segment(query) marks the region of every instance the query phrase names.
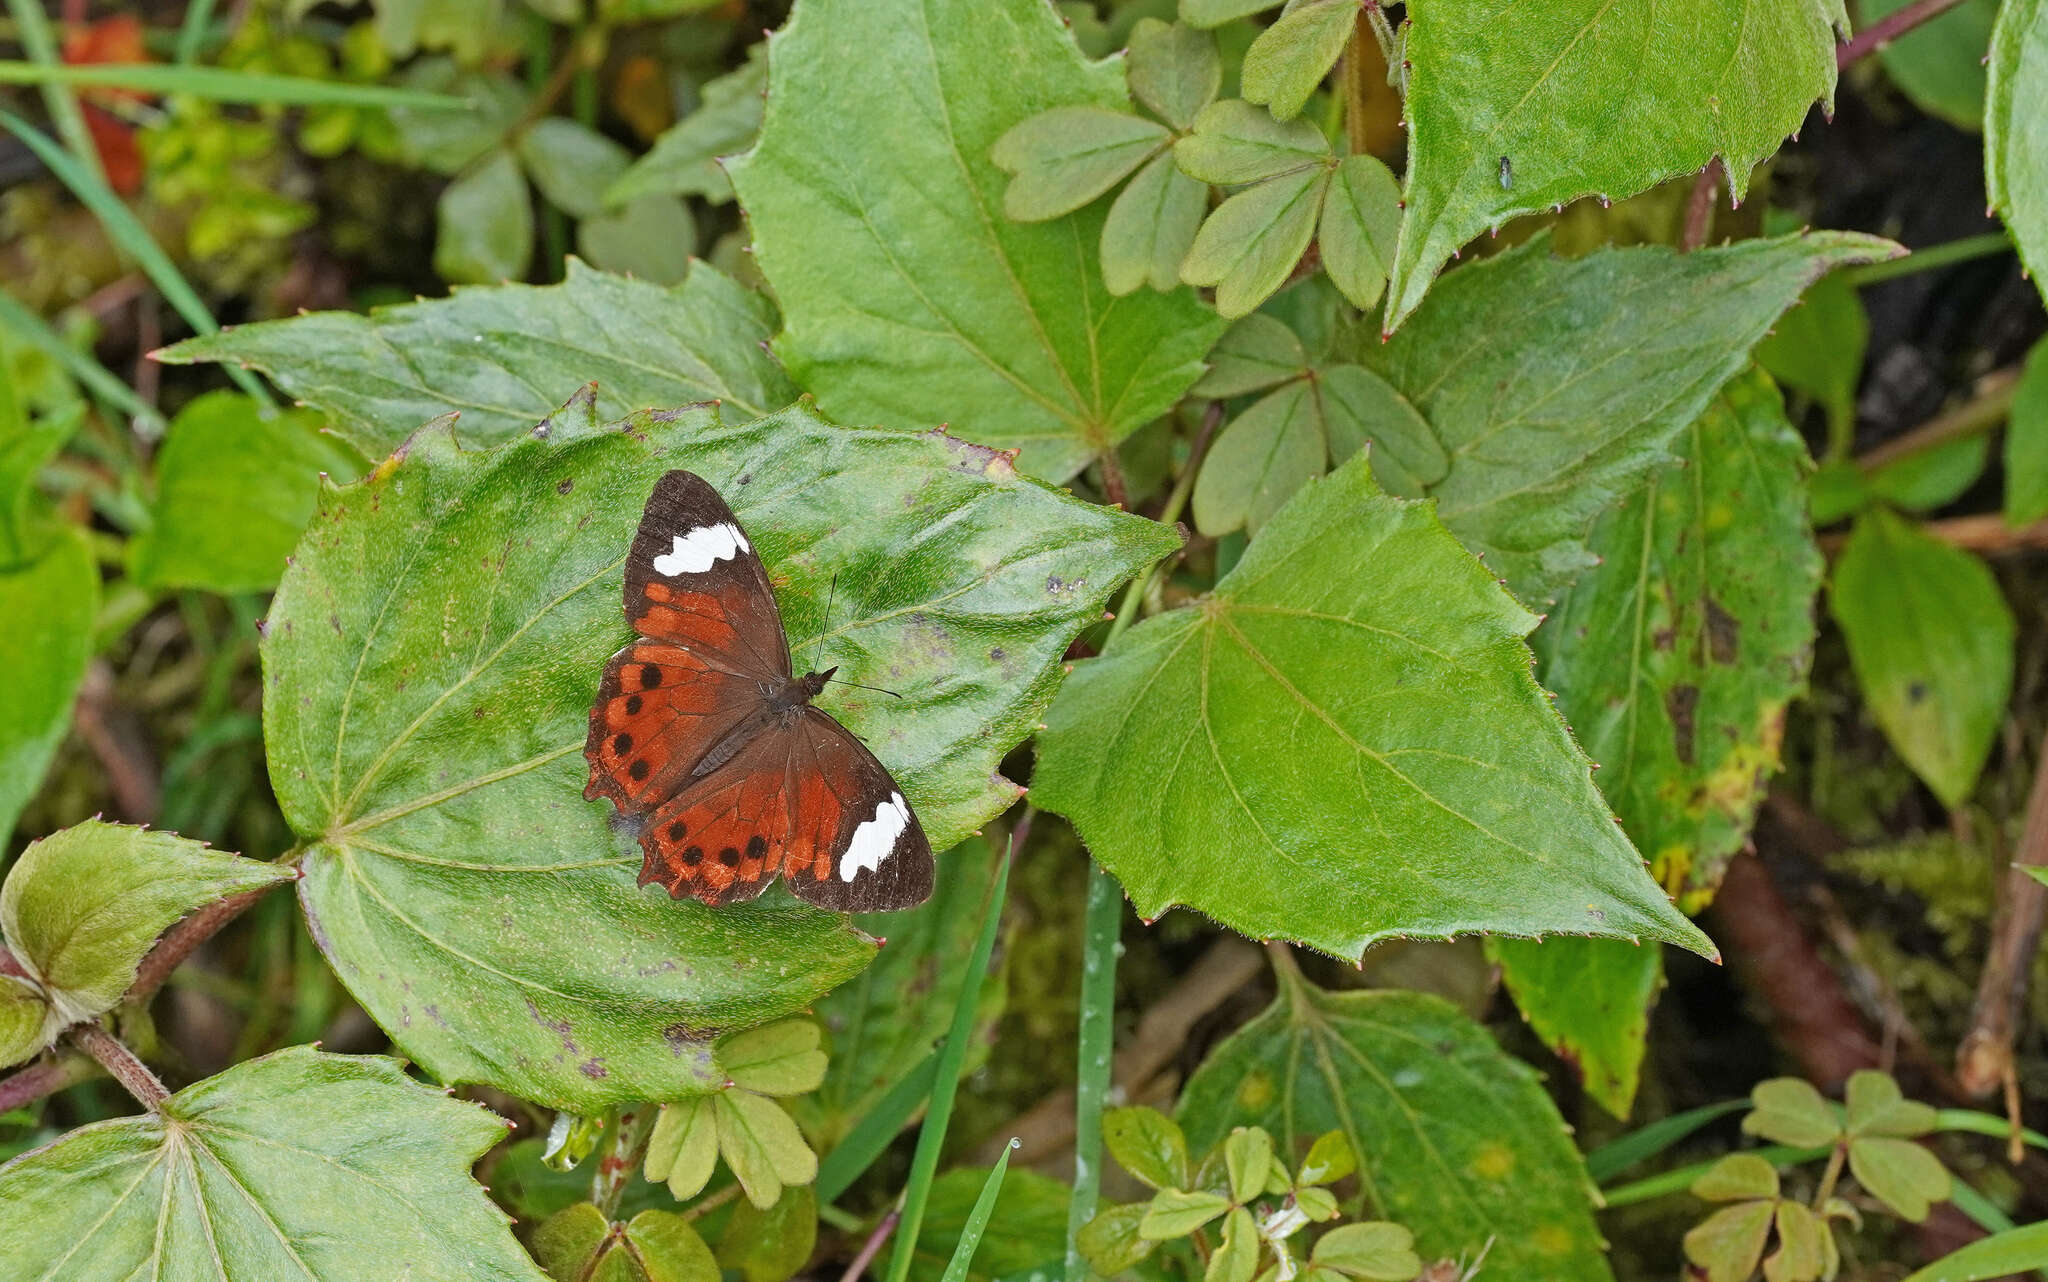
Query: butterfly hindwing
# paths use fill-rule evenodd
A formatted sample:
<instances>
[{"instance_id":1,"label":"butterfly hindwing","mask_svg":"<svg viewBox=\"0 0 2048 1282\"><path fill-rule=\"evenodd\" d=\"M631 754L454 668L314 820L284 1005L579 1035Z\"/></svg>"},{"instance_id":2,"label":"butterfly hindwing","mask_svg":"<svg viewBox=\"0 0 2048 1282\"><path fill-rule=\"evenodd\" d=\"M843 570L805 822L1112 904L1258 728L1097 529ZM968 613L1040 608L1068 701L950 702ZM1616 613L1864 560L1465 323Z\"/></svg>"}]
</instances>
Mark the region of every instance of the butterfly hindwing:
<instances>
[{"instance_id":1,"label":"butterfly hindwing","mask_svg":"<svg viewBox=\"0 0 2048 1282\"><path fill-rule=\"evenodd\" d=\"M710 662L753 674L786 677L792 673L785 635L765 569L737 517L709 482L687 471L671 470L660 479L650 497L627 558L625 573L625 608L628 621L643 637L674 642L701 654Z\"/></svg>"},{"instance_id":2,"label":"butterfly hindwing","mask_svg":"<svg viewBox=\"0 0 2048 1282\"><path fill-rule=\"evenodd\" d=\"M820 907L847 912L891 911L914 906L930 896L936 869L927 837L894 778L859 740L820 708L807 708L797 730L803 740L792 769L793 818L791 848L783 870L793 892Z\"/></svg>"}]
</instances>

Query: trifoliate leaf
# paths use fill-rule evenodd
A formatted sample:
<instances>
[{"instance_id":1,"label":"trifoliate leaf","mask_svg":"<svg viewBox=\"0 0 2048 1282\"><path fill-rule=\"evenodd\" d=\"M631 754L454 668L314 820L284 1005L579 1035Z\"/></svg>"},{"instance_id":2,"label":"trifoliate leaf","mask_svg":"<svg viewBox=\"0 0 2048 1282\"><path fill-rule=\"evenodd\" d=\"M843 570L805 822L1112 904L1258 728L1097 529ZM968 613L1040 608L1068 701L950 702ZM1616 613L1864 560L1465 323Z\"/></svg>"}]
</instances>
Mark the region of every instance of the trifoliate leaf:
<instances>
[{"instance_id":1,"label":"trifoliate leaf","mask_svg":"<svg viewBox=\"0 0 2048 1282\"><path fill-rule=\"evenodd\" d=\"M1939 1114L1931 1106L1904 1098L1895 1080L1889 1074L1873 1069L1863 1069L1851 1075L1845 1091L1846 1130L1851 1137L1880 1136L1911 1138L1929 1133L1939 1125Z\"/></svg>"},{"instance_id":2,"label":"trifoliate leaf","mask_svg":"<svg viewBox=\"0 0 2048 1282\"><path fill-rule=\"evenodd\" d=\"M1147 1258L1158 1245L1157 1240L1144 1237L1139 1228L1149 1209L1146 1203L1106 1206L1079 1231L1076 1246L1098 1276L1113 1277Z\"/></svg>"},{"instance_id":3,"label":"trifoliate leaf","mask_svg":"<svg viewBox=\"0 0 2048 1282\"><path fill-rule=\"evenodd\" d=\"M764 1210L743 1199L728 1220L717 1250L717 1262L725 1268L739 1271L745 1282L786 1282L808 1263L816 1244L818 1218L815 1192L807 1186L789 1188L774 1205Z\"/></svg>"},{"instance_id":4,"label":"trifoliate leaf","mask_svg":"<svg viewBox=\"0 0 2048 1282\"><path fill-rule=\"evenodd\" d=\"M1341 1130L1331 1130L1317 1137L1302 1162L1296 1176L1300 1185L1323 1185L1337 1182L1354 1173L1357 1168L1357 1158L1348 1139Z\"/></svg>"},{"instance_id":5,"label":"trifoliate leaf","mask_svg":"<svg viewBox=\"0 0 2048 1282\"><path fill-rule=\"evenodd\" d=\"M1322 475L1328 462L1320 391L1311 379L1299 379L1269 393L1227 425L1217 436L1199 471L1193 497L1195 528L1213 537L1243 527L1255 533L1306 483Z\"/></svg>"},{"instance_id":6,"label":"trifoliate leaf","mask_svg":"<svg viewBox=\"0 0 2048 1282\"><path fill-rule=\"evenodd\" d=\"M1241 78L1244 99L1267 106L1276 120L1294 119L1342 53L1361 17L1361 0L1308 0L1292 7L1255 39L1243 58Z\"/></svg>"},{"instance_id":7,"label":"trifoliate leaf","mask_svg":"<svg viewBox=\"0 0 2048 1282\"><path fill-rule=\"evenodd\" d=\"M1013 176L1004 195L1004 213L1012 219L1033 222L1059 217L1090 203L1167 145L1171 134L1159 124L1128 112L1093 106L1058 107L1019 122L996 140L989 157L994 165Z\"/></svg>"},{"instance_id":8,"label":"trifoliate leaf","mask_svg":"<svg viewBox=\"0 0 2048 1282\"><path fill-rule=\"evenodd\" d=\"M1218 312L1231 319L1245 315L1269 298L1287 279L1309 246L1331 170L1324 168L1310 168L1265 180L1225 200L1204 222L1181 268L1182 279L1192 285L1216 287L1215 301Z\"/></svg>"},{"instance_id":9,"label":"trifoliate leaf","mask_svg":"<svg viewBox=\"0 0 2048 1282\"><path fill-rule=\"evenodd\" d=\"M1753 1111L1743 1118L1742 1132L1794 1147L1812 1147L1833 1143L1843 1135L1840 1113L1810 1084L1801 1078L1774 1078L1758 1084L1751 1092Z\"/></svg>"},{"instance_id":10,"label":"trifoliate leaf","mask_svg":"<svg viewBox=\"0 0 2048 1282\"><path fill-rule=\"evenodd\" d=\"M1947 806L1961 805L1973 791L2003 715L2012 680L2016 623L1996 581L1981 559L1926 534L1889 510L1876 509L1859 516L1834 570L1828 603L1846 642L1857 681L1877 721L1896 751Z\"/></svg>"},{"instance_id":11,"label":"trifoliate leaf","mask_svg":"<svg viewBox=\"0 0 2048 1282\"><path fill-rule=\"evenodd\" d=\"M1204 1274L1204 1282L1251 1282L1256 1272L1262 1243L1251 1211L1242 1205L1231 1209L1225 1218L1220 1230L1220 1242L1208 1261Z\"/></svg>"},{"instance_id":12,"label":"trifoliate leaf","mask_svg":"<svg viewBox=\"0 0 2048 1282\"><path fill-rule=\"evenodd\" d=\"M1327 164L1331 155L1330 141L1308 121L1280 122L1265 110L1233 98L1212 103L1197 116L1193 132L1174 144L1175 161L1186 175L1201 181L1224 186L1250 183Z\"/></svg>"},{"instance_id":13,"label":"trifoliate leaf","mask_svg":"<svg viewBox=\"0 0 2048 1282\"><path fill-rule=\"evenodd\" d=\"M1342 160L1326 193L1320 219L1318 240L1325 269L1347 300L1360 309L1371 309L1383 293L1401 223L1399 185L1384 163L1369 155L1353 155Z\"/></svg>"},{"instance_id":14,"label":"trifoliate leaf","mask_svg":"<svg viewBox=\"0 0 2048 1282\"><path fill-rule=\"evenodd\" d=\"M1180 171L1170 153L1161 153L1150 160L1117 196L1104 223L1101 238L1101 267L1105 285L1113 295L1123 296L1145 286L1164 293L1181 287L1180 270L1208 208L1208 189Z\"/></svg>"},{"instance_id":15,"label":"trifoliate leaf","mask_svg":"<svg viewBox=\"0 0 2048 1282\"><path fill-rule=\"evenodd\" d=\"M1531 677L1523 638L1535 622L1422 506L1381 494L1362 455L1295 496L1207 598L1139 623L1069 677L1041 735L1034 795L1040 805L1072 818L1095 857L1116 874L1145 918L1184 903L1253 938L1290 938L1347 958L1386 936L1486 931L1533 935L1560 932L1663 939L1705 951L1712 948L1651 881L1592 785L1588 763ZM1521 781L1510 796L1497 787L1502 768Z\"/></svg>"},{"instance_id":16,"label":"trifoliate leaf","mask_svg":"<svg viewBox=\"0 0 2048 1282\"><path fill-rule=\"evenodd\" d=\"M1265 1191L1274 1163L1272 1137L1259 1127L1235 1129L1225 1141L1223 1151L1229 1186L1233 1200L1241 1204L1249 1203Z\"/></svg>"},{"instance_id":17,"label":"trifoliate leaf","mask_svg":"<svg viewBox=\"0 0 2048 1282\"><path fill-rule=\"evenodd\" d=\"M770 41L771 87L761 141L729 166L754 233L758 264L783 306L787 324L775 351L833 419L911 427L949 421L971 426L975 441L1022 449L1021 468L1060 481L1171 408L1202 373L1200 361L1223 325L1189 290L1112 297L1100 277L1096 247L1106 211L1092 207L1063 219L1020 224L1001 211L1004 175L989 159L991 147L1013 126L1052 107L1128 108L1120 64L1085 62L1052 6L1039 0L808 0ZM865 71L849 78L846 59L856 49Z\"/></svg>"},{"instance_id":18,"label":"trifoliate leaf","mask_svg":"<svg viewBox=\"0 0 2048 1282\"><path fill-rule=\"evenodd\" d=\"M1796 1201L1778 1202L1774 1212L1774 1221L1777 1229L1778 1249L1763 1261L1765 1282L1811 1282L1823 1276L1826 1260L1821 1238L1828 1232L1811 1210Z\"/></svg>"},{"instance_id":19,"label":"trifoliate leaf","mask_svg":"<svg viewBox=\"0 0 2048 1282\"><path fill-rule=\"evenodd\" d=\"M111 1009L135 980L138 966L158 937L188 913L217 900L293 879L292 869L211 850L174 834L89 820L30 844L13 864L0 891L0 935L42 991L50 1009L46 1036Z\"/></svg>"},{"instance_id":20,"label":"trifoliate leaf","mask_svg":"<svg viewBox=\"0 0 2048 1282\"><path fill-rule=\"evenodd\" d=\"M1195 27L1146 17L1139 20L1128 36L1125 66L1128 86L1134 99L1178 131L1190 129L1199 113L1216 97L1222 83L1222 63L1214 35Z\"/></svg>"},{"instance_id":21,"label":"trifoliate leaf","mask_svg":"<svg viewBox=\"0 0 2048 1282\"><path fill-rule=\"evenodd\" d=\"M470 1176L471 1164L506 1133L504 1123L483 1109L421 1086L389 1058L328 1056L301 1046L242 1063L173 1094L153 1113L95 1123L0 1169L0 1279L289 1278L320 1282L541 1282L544 1276L511 1236L506 1219Z\"/></svg>"},{"instance_id":22,"label":"trifoliate leaf","mask_svg":"<svg viewBox=\"0 0 2048 1282\"><path fill-rule=\"evenodd\" d=\"M1104 1142L1110 1154L1124 1170L1151 1188L1160 1189L1184 1186L1189 1180L1187 1147L1179 1126L1163 1114L1149 1107L1125 1107L1112 1110L1103 1116L1101 1126Z\"/></svg>"},{"instance_id":23,"label":"trifoliate leaf","mask_svg":"<svg viewBox=\"0 0 2048 1282\"><path fill-rule=\"evenodd\" d=\"M802 1094L816 1089L823 1080L827 1065L820 1027L810 1019L790 1019L722 1039L714 1049L715 1060L737 1087L760 1094L775 1096Z\"/></svg>"}]
</instances>

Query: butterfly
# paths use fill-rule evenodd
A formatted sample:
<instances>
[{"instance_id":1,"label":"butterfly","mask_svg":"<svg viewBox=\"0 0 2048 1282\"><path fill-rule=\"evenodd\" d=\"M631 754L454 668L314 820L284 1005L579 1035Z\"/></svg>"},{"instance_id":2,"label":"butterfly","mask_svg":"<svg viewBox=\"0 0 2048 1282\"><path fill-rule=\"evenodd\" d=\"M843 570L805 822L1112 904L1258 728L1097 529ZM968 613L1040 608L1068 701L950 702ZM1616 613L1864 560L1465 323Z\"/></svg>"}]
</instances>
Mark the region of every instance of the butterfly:
<instances>
[{"instance_id":1,"label":"butterfly","mask_svg":"<svg viewBox=\"0 0 2048 1282\"><path fill-rule=\"evenodd\" d=\"M638 636L607 662L592 712L585 752L591 770L585 799L609 798L620 813L640 819L644 864L638 880L714 906L754 898L779 874L796 896L839 912L911 908L931 895L935 869L930 844L900 786L861 741L813 702L837 668L795 676L788 641L765 568L740 522L713 486L689 471L671 470L655 484L624 565L624 614Z\"/></svg>"}]
</instances>

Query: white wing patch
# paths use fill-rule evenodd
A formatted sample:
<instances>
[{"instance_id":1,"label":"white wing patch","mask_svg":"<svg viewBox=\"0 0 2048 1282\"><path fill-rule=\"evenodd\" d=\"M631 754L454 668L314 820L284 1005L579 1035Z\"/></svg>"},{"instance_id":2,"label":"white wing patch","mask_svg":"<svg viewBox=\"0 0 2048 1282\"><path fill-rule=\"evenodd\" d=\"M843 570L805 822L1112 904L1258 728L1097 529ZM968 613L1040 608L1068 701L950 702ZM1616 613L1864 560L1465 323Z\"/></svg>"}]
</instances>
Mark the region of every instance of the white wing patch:
<instances>
[{"instance_id":1,"label":"white wing patch","mask_svg":"<svg viewBox=\"0 0 2048 1282\"><path fill-rule=\"evenodd\" d=\"M736 526L722 522L716 525L696 528L684 534L675 535L671 552L654 557L651 565L657 573L669 577L706 572L718 561L731 559L740 551L751 550L747 540Z\"/></svg>"},{"instance_id":2,"label":"white wing patch","mask_svg":"<svg viewBox=\"0 0 2048 1282\"><path fill-rule=\"evenodd\" d=\"M874 816L856 827L846 851L840 858L839 875L843 882L851 882L860 871L875 871L884 859L893 851L898 838L909 824L910 812L901 793L892 793L891 797L877 806Z\"/></svg>"}]
</instances>

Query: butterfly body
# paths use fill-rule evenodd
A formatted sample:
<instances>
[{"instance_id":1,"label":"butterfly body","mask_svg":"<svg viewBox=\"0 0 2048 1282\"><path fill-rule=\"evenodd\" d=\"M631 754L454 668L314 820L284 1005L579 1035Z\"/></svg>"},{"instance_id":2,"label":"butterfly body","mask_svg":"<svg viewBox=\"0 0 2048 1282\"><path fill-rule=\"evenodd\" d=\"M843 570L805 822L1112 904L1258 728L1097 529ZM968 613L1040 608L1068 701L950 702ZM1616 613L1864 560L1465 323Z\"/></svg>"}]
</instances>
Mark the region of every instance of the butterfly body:
<instances>
[{"instance_id":1,"label":"butterfly body","mask_svg":"<svg viewBox=\"0 0 2048 1282\"><path fill-rule=\"evenodd\" d=\"M755 897L779 874L802 899L843 912L911 907L929 896L935 870L929 843L895 780L861 742L815 703L837 668L797 676L767 573L737 518L709 482L679 469L658 481L628 555L625 576L625 615L639 636L609 660L593 707L585 753L591 767L586 799L609 798L621 813L639 820L644 859L640 882L716 905Z\"/></svg>"}]
</instances>

